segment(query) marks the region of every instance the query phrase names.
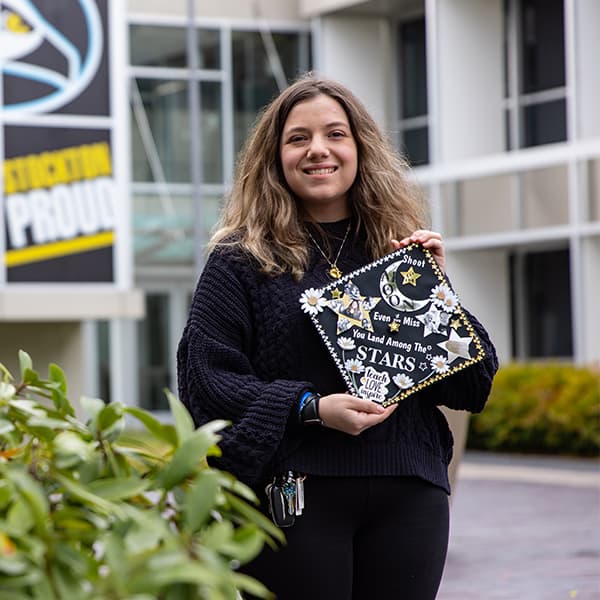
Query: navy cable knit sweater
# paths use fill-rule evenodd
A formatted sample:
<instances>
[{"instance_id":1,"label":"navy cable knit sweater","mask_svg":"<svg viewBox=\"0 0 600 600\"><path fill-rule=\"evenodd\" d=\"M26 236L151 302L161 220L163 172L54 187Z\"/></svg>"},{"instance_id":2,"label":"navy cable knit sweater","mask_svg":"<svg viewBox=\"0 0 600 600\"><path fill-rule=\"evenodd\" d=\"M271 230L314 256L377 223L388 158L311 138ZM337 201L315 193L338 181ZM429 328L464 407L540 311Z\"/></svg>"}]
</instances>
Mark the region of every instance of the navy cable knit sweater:
<instances>
[{"instance_id":1,"label":"navy cable knit sweater","mask_svg":"<svg viewBox=\"0 0 600 600\"><path fill-rule=\"evenodd\" d=\"M217 467L231 471L242 481L256 487L274 474L291 468L309 474L334 476L397 475L418 476L450 492L447 471L452 454L452 437L438 404L478 413L486 402L497 366L495 350L485 330L473 316L469 316L486 350L486 359L407 398L386 421L354 437L325 427L302 427L298 422L298 400L305 390L312 389L323 395L347 391L343 380L307 315L300 310L299 297L306 288L328 285L328 264L316 250L312 253L311 264L300 282L295 281L291 275L268 276L260 272L254 261L235 248L220 248L210 254L195 291L188 320L179 345L177 358L179 394L198 426L216 418L230 420L232 425L222 432L222 457L214 461ZM360 239L347 240L337 264L345 274L370 262ZM333 249L339 246L349 221L321 225L332 240Z\"/></svg>"}]
</instances>

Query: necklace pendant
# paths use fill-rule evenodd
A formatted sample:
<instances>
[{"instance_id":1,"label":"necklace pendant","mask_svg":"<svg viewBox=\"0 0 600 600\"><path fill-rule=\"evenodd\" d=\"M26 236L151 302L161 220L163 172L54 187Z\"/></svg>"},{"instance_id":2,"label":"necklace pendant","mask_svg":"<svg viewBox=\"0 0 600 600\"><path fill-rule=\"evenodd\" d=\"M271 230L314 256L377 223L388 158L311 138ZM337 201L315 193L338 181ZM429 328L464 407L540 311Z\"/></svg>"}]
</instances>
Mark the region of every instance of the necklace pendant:
<instances>
[{"instance_id":1,"label":"necklace pendant","mask_svg":"<svg viewBox=\"0 0 600 600\"><path fill-rule=\"evenodd\" d=\"M329 271L329 275L334 279L338 279L342 277L342 273L340 270L336 265L332 265L332 266Z\"/></svg>"}]
</instances>

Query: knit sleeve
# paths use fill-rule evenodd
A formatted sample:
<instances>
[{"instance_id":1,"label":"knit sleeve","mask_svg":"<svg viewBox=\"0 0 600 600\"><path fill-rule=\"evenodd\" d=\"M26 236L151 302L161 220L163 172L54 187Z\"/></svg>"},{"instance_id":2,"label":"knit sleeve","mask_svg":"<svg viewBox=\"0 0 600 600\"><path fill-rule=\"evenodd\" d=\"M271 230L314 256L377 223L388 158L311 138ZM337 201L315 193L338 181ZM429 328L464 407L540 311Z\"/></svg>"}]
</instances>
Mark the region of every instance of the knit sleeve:
<instances>
[{"instance_id":1,"label":"knit sleeve","mask_svg":"<svg viewBox=\"0 0 600 600\"><path fill-rule=\"evenodd\" d=\"M490 393L493 379L498 367L498 361L495 348L487 332L481 323L463 307L465 313L472 324L483 345L485 353L484 359L443 380L439 385L435 385L430 388L436 404L446 406L451 409L464 410L475 413L480 412L484 407Z\"/></svg>"},{"instance_id":2,"label":"knit sleeve","mask_svg":"<svg viewBox=\"0 0 600 600\"><path fill-rule=\"evenodd\" d=\"M232 260L214 251L209 258L194 294L189 317L178 348L177 361L179 395L197 425L216 419L227 419L232 425L221 432L222 438L219 444L223 455L213 463L218 467L233 473L241 480L251 485L259 480L263 470L273 457L283 437L291 411L303 390L309 385L305 382L280 379L265 381L256 375L249 354L253 344L253 316L247 290L235 272Z\"/></svg>"}]
</instances>

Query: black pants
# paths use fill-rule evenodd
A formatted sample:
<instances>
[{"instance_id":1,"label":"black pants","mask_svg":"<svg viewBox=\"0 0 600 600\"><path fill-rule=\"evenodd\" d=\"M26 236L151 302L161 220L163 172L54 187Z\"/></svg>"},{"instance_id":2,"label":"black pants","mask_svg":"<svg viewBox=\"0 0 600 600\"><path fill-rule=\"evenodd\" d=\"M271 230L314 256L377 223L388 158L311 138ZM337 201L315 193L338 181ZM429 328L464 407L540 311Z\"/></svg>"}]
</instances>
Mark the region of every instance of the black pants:
<instances>
[{"instance_id":1,"label":"black pants","mask_svg":"<svg viewBox=\"0 0 600 600\"><path fill-rule=\"evenodd\" d=\"M275 552L268 547L244 571L260 580L281 600L434 600L439 586L447 552L449 523L448 499L444 490L415 477L323 477L309 476L305 482L305 510L292 527L284 529L288 544Z\"/></svg>"}]
</instances>

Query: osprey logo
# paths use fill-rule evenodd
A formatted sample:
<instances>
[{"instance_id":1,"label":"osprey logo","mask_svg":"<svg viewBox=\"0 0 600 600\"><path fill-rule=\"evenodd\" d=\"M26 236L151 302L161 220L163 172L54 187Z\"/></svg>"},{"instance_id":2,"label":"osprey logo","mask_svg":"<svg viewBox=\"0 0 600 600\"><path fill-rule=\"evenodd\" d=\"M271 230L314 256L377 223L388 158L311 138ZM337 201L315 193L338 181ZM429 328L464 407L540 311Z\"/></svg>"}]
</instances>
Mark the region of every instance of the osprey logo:
<instances>
[{"instance_id":1,"label":"osprey logo","mask_svg":"<svg viewBox=\"0 0 600 600\"><path fill-rule=\"evenodd\" d=\"M70 12L77 20L61 18L58 23L52 23L31 0L0 0L0 62L4 79L4 96L3 111L17 113L45 113L58 109L79 96L93 80L102 59L103 47L102 22L95 0L72 0L61 3L74 5Z\"/></svg>"}]
</instances>

